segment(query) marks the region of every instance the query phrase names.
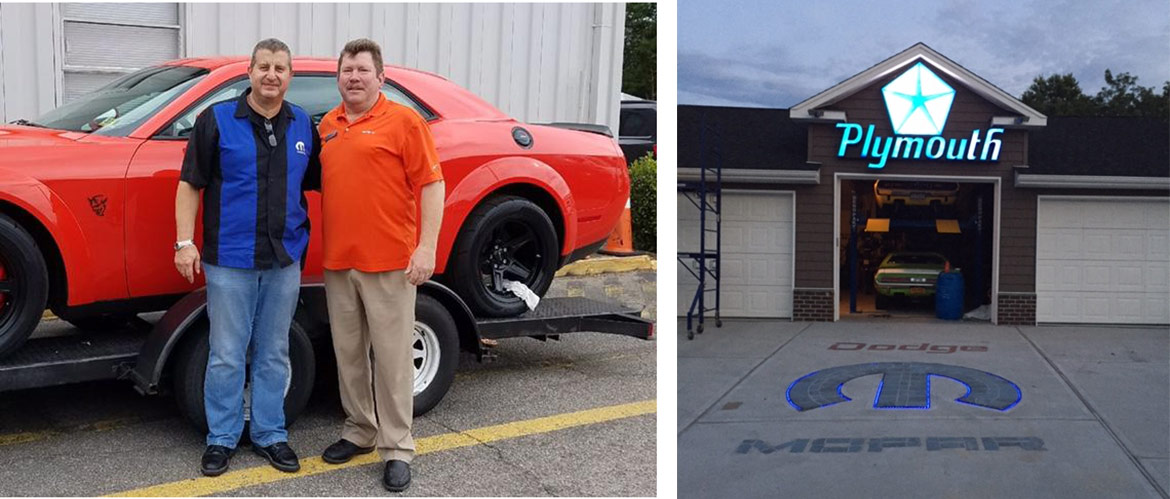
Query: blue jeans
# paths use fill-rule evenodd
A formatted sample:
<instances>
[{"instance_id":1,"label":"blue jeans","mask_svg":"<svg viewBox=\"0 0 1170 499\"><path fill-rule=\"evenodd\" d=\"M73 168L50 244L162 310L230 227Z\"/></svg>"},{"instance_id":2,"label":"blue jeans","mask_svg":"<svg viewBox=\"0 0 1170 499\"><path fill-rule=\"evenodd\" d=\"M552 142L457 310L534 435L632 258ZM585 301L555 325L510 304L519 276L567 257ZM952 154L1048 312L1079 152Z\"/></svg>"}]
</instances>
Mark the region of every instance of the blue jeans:
<instances>
[{"instance_id":1,"label":"blue jeans","mask_svg":"<svg viewBox=\"0 0 1170 499\"><path fill-rule=\"evenodd\" d=\"M289 331L299 292L301 272L299 262L283 268L260 270L241 269L204 264L207 283L208 313L210 324L210 349L204 385L205 411L209 429L207 444L235 448L241 436L244 424L243 401L246 368L250 355L251 395L250 437L254 445L265 446L288 441L284 417L284 399L291 380L289 353Z\"/></svg>"}]
</instances>

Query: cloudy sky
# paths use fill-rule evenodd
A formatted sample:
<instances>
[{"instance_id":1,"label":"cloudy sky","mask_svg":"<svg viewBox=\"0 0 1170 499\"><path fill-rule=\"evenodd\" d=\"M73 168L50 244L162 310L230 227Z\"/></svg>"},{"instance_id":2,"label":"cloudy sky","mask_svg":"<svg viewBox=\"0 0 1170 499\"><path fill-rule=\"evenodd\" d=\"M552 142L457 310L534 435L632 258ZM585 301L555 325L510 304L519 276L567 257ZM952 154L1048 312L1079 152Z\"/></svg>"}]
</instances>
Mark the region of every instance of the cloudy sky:
<instances>
[{"instance_id":1,"label":"cloudy sky","mask_svg":"<svg viewBox=\"0 0 1170 499\"><path fill-rule=\"evenodd\" d=\"M1036 76L1072 72L1087 95L1095 95L1104 84L1104 69L1136 75L1140 86L1160 88L1170 77L1170 3L1165 0L910 0L906 1L682 0L678 2L678 103L695 104L787 108L921 41L1018 98Z\"/></svg>"}]
</instances>

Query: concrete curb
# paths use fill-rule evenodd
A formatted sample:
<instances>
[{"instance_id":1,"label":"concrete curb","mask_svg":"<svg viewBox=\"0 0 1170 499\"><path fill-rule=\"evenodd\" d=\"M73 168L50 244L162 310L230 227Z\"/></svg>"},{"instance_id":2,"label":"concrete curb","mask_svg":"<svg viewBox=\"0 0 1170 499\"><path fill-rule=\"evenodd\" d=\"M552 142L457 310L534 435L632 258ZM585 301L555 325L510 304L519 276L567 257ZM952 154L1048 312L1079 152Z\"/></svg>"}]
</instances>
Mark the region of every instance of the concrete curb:
<instances>
[{"instance_id":1,"label":"concrete curb","mask_svg":"<svg viewBox=\"0 0 1170 499\"><path fill-rule=\"evenodd\" d=\"M575 276L585 276L612 273L636 271L656 271L657 267L655 259L648 255L641 255L629 257L621 257L599 256L595 255L583 260L577 261L563 267L556 273L554 277Z\"/></svg>"}]
</instances>

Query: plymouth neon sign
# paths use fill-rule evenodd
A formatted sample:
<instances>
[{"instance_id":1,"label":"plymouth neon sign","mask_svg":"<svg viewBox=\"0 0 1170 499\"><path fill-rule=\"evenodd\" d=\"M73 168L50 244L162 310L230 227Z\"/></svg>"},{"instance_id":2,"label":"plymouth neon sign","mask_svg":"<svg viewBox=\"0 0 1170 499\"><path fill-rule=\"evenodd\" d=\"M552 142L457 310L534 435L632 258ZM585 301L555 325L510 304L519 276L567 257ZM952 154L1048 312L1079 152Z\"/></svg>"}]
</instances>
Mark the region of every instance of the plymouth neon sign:
<instances>
[{"instance_id":1,"label":"plymouth neon sign","mask_svg":"<svg viewBox=\"0 0 1170 499\"><path fill-rule=\"evenodd\" d=\"M876 135L872 124L864 128L857 123L838 123L836 127L843 130L837 157L846 157L852 146L860 145L859 158L874 158L867 166L871 168L883 168L889 159L915 160L926 159L932 160L997 162L1003 142L997 137L1005 132L1003 128L990 128L985 133L979 129L973 130L969 138L945 138L941 136L955 95L955 90L920 62L882 88L882 93L895 135L889 138Z\"/></svg>"}]
</instances>

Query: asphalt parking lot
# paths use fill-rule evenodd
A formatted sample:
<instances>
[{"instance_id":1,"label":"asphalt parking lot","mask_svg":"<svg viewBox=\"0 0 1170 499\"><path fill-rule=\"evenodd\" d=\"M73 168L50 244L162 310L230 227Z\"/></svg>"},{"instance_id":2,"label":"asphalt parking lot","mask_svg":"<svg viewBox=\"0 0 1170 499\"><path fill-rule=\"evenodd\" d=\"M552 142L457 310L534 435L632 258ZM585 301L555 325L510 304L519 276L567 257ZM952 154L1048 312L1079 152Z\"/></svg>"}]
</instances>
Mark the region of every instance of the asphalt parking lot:
<instances>
[{"instance_id":1,"label":"asphalt parking lot","mask_svg":"<svg viewBox=\"0 0 1170 499\"><path fill-rule=\"evenodd\" d=\"M826 323L725 320L723 329L712 328L691 342L679 334L678 488L681 497L875 497L1164 498L1170 481L1170 330L1165 328L992 326L985 323L951 323L930 319L908 320L869 319Z\"/></svg>"},{"instance_id":2,"label":"asphalt parking lot","mask_svg":"<svg viewBox=\"0 0 1170 499\"><path fill-rule=\"evenodd\" d=\"M451 390L436 409L415 421L414 433L418 448L411 488L403 495L508 496L652 496L656 491L655 460L656 456L656 342L602 334L576 333L548 343L526 338L499 341L496 360L482 364L465 355ZM279 473L245 448L234 457L228 474L208 480L197 472L204 439L183 420L168 397L140 397L128 383L113 381L0 393L0 495L25 496L116 495L335 496L391 495L380 486L382 466L373 459L358 459L344 466L325 465L318 454L338 437L343 417L334 380L320 376L308 409L290 429L290 442L302 461L302 470L295 474ZM654 272L630 272L595 276L558 278L548 296L576 295L621 301L635 306L655 303ZM652 306L643 315L653 319Z\"/></svg>"}]
</instances>

